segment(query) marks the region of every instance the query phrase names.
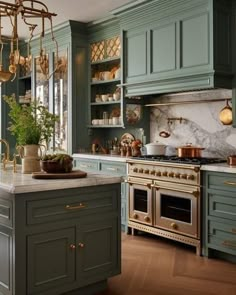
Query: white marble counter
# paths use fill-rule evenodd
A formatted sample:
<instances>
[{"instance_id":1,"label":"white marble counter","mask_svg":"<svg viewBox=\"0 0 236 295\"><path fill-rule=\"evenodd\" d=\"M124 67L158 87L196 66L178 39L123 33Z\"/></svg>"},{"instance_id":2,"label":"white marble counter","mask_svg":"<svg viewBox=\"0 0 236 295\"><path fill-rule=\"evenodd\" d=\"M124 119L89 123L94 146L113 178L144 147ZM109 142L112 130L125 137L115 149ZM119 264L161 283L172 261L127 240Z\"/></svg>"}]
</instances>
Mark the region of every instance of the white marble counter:
<instances>
[{"instance_id":1,"label":"white marble counter","mask_svg":"<svg viewBox=\"0 0 236 295\"><path fill-rule=\"evenodd\" d=\"M84 159L103 160L118 162L127 162L125 161L130 158L125 157L121 157L120 155L100 154L94 153L76 153L71 156L75 159L78 158Z\"/></svg>"},{"instance_id":2,"label":"white marble counter","mask_svg":"<svg viewBox=\"0 0 236 295\"><path fill-rule=\"evenodd\" d=\"M202 165L201 167L201 170L206 171L221 172L232 173L236 173L236 166L230 166L226 163L219 163L217 164Z\"/></svg>"},{"instance_id":3,"label":"white marble counter","mask_svg":"<svg viewBox=\"0 0 236 295\"><path fill-rule=\"evenodd\" d=\"M31 174L22 174L19 170L17 173L13 173L11 169L6 171L0 170L0 188L8 192L16 194L23 193L52 190L74 188L81 187L102 185L106 184L119 183L122 181L122 178L117 176L111 176L107 175L97 174L88 173L87 177L83 178L65 179L34 179Z\"/></svg>"}]
</instances>

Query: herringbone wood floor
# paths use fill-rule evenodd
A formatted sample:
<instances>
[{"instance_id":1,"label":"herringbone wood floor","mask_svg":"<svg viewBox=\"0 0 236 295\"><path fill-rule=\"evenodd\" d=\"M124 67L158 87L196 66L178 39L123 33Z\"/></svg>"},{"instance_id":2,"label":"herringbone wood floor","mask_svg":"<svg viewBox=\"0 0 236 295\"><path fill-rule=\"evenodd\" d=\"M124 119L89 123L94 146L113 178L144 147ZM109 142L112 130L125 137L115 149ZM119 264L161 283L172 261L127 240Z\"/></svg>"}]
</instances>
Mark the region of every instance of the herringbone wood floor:
<instances>
[{"instance_id":1,"label":"herringbone wood floor","mask_svg":"<svg viewBox=\"0 0 236 295\"><path fill-rule=\"evenodd\" d=\"M210 259L197 256L194 248L178 243L150 235L142 235L134 236L122 234L122 274L109 279L108 282L108 290L97 295L191 295L236 295L236 264L231 263L216 259Z\"/></svg>"}]
</instances>

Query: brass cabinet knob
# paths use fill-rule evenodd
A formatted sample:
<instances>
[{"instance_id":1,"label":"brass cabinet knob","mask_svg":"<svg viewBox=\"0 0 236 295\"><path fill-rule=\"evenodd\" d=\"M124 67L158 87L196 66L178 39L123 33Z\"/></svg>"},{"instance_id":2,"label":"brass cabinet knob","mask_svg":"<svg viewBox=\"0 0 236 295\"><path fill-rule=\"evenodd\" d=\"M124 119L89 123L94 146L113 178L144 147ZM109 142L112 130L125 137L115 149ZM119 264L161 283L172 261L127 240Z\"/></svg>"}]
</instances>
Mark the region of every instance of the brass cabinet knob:
<instances>
[{"instance_id":1,"label":"brass cabinet knob","mask_svg":"<svg viewBox=\"0 0 236 295\"><path fill-rule=\"evenodd\" d=\"M84 244L80 242L78 245L79 248L84 248L85 245Z\"/></svg>"},{"instance_id":2,"label":"brass cabinet knob","mask_svg":"<svg viewBox=\"0 0 236 295\"><path fill-rule=\"evenodd\" d=\"M73 244L69 244L71 245L69 246L71 250L73 250L77 247Z\"/></svg>"},{"instance_id":3,"label":"brass cabinet knob","mask_svg":"<svg viewBox=\"0 0 236 295\"><path fill-rule=\"evenodd\" d=\"M138 168L135 167L133 170L134 173L137 173L138 172Z\"/></svg>"},{"instance_id":4,"label":"brass cabinet knob","mask_svg":"<svg viewBox=\"0 0 236 295\"><path fill-rule=\"evenodd\" d=\"M134 213L133 216L134 219L137 219L138 218L138 214Z\"/></svg>"},{"instance_id":5,"label":"brass cabinet knob","mask_svg":"<svg viewBox=\"0 0 236 295\"><path fill-rule=\"evenodd\" d=\"M171 227L174 229L177 229L178 227L176 223L171 223Z\"/></svg>"},{"instance_id":6,"label":"brass cabinet knob","mask_svg":"<svg viewBox=\"0 0 236 295\"><path fill-rule=\"evenodd\" d=\"M147 223L148 222L150 221L150 217L146 216L145 215L144 219Z\"/></svg>"}]
</instances>

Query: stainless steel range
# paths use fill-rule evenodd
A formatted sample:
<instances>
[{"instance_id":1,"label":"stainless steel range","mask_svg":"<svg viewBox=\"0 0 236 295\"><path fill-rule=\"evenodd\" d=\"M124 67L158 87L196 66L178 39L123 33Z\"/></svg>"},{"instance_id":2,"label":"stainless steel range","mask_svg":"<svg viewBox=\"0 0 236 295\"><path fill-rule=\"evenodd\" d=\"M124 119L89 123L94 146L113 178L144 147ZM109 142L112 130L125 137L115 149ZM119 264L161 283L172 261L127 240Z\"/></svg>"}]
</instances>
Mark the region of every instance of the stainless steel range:
<instances>
[{"instance_id":1,"label":"stainless steel range","mask_svg":"<svg viewBox=\"0 0 236 295\"><path fill-rule=\"evenodd\" d=\"M142 156L134 158L128 160L128 170L129 196L129 217L128 226L134 235L134 230L140 230L188 244L196 247L197 254L201 255L201 231L200 227L201 207L201 191L200 168L201 164L218 163L225 160L214 158L183 158L163 156Z\"/></svg>"}]
</instances>

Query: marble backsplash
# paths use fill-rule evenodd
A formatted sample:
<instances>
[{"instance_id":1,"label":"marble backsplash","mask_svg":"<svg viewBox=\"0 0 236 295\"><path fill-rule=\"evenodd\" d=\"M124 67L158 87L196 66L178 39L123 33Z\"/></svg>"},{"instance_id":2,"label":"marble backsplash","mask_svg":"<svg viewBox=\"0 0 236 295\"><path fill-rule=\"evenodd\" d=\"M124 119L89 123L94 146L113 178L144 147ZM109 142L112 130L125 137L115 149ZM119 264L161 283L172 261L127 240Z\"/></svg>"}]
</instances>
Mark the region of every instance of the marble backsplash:
<instances>
[{"instance_id":1,"label":"marble backsplash","mask_svg":"<svg viewBox=\"0 0 236 295\"><path fill-rule=\"evenodd\" d=\"M210 90L200 92L182 93L167 95L163 95L155 99L155 103L168 102L193 101L207 101L203 103L183 104L164 106L159 106L151 107L150 138L150 142L158 141L172 147L178 147L191 143L195 146L203 147L202 156L211 157L221 157L225 158L229 155L236 154L236 129L231 126L226 126L221 123L219 119L219 113L226 104L226 101L211 102L208 100L215 99L232 98L232 90ZM170 132L170 136L167 138L160 137L159 134L162 130ZM168 125L168 118L183 118L182 123L178 120L171 120ZM175 151L175 149L167 149L170 150ZM228 105L232 105L230 101Z\"/></svg>"}]
</instances>

